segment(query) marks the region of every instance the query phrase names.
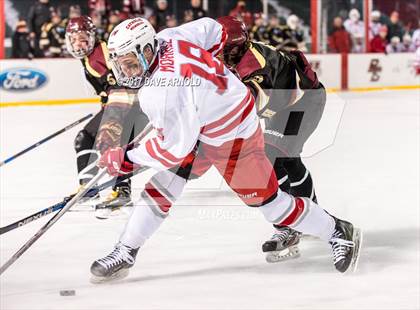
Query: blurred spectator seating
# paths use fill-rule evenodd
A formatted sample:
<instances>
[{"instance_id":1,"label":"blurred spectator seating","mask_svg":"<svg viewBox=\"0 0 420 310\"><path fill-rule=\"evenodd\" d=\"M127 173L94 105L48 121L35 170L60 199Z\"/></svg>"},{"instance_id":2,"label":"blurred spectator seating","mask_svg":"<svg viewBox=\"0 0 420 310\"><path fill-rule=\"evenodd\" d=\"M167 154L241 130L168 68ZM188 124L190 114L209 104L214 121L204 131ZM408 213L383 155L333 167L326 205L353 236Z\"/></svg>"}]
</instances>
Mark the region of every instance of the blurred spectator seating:
<instances>
[{"instance_id":1,"label":"blurred spectator seating","mask_svg":"<svg viewBox=\"0 0 420 310\"><path fill-rule=\"evenodd\" d=\"M157 32L166 28L167 19L171 17L172 13L169 8L167 0L157 0L156 3L156 7L153 13L153 17L154 17L151 21L153 25L153 21L155 23L154 25Z\"/></svg>"},{"instance_id":2,"label":"blurred spectator seating","mask_svg":"<svg viewBox=\"0 0 420 310\"><path fill-rule=\"evenodd\" d=\"M253 17L251 12L247 10L246 6L246 2L242 0L239 0L236 5L234 9L232 9L229 13L230 16L232 16L236 17L244 22L248 29L251 29L253 24Z\"/></svg>"},{"instance_id":3,"label":"blurred spectator seating","mask_svg":"<svg viewBox=\"0 0 420 310\"><path fill-rule=\"evenodd\" d=\"M333 30L328 39L329 52L336 53L350 53L352 49L351 50L352 44L352 39L350 35L343 25L343 21L341 17L338 16L334 18L333 25Z\"/></svg>"},{"instance_id":4,"label":"blurred spectator seating","mask_svg":"<svg viewBox=\"0 0 420 310\"><path fill-rule=\"evenodd\" d=\"M30 37L33 41L34 55L36 57L42 57L44 56L39 44L41 37L42 30L41 29L44 24L50 21L51 12L53 9L50 5L48 0L37 0L35 4L30 7L28 15L28 22Z\"/></svg>"},{"instance_id":5,"label":"blurred spectator seating","mask_svg":"<svg viewBox=\"0 0 420 310\"><path fill-rule=\"evenodd\" d=\"M416 50L416 48L413 42L412 43L412 38L409 33L406 33L403 37L403 41L401 45L402 45L402 52L407 52L414 53Z\"/></svg>"},{"instance_id":6,"label":"blurred spectator seating","mask_svg":"<svg viewBox=\"0 0 420 310\"><path fill-rule=\"evenodd\" d=\"M403 34L403 27L400 21L399 20L399 14L397 11L393 11L390 16L390 21L388 27L388 34L387 38L389 42L394 36L401 38L399 39L402 40Z\"/></svg>"},{"instance_id":7,"label":"blurred spectator seating","mask_svg":"<svg viewBox=\"0 0 420 310\"><path fill-rule=\"evenodd\" d=\"M388 31L387 26L383 25L379 30L379 34L374 37L371 41L370 44L370 52L373 53L384 53L386 52L386 48L388 43L387 38Z\"/></svg>"},{"instance_id":8,"label":"blurred spectator seating","mask_svg":"<svg viewBox=\"0 0 420 310\"><path fill-rule=\"evenodd\" d=\"M128 18L131 18L140 16L144 16L146 12L145 0L123 0L122 12L124 12Z\"/></svg>"},{"instance_id":9,"label":"blurred spectator seating","mask_svg":"<svg viewBox=\"0 0 420 310\"><path fill-rule=\"evenodd\" d=\"M268 29L267 28L268 33L269 43L276 48L281 48L284 39L283 36L283 30L287 28L287 26L283 19L282 23L281 24L280 19L277 15L272 15L269 20Z\"/></svg>"},{"instance_id":10,"label":"blurred spectator seating","mask_svg":"<svg viewBox=\"0 0 420 310\"><path fill-rule=\"evenodd\" d=\"M370 38L372 38L379 34L379 31L381 27L383 24L381 21L381 12L377 10L373 11L372 11L371 15L370 28Z\"/></svg>"},{"instance_id":11,"label":"blurred spectator seating","mask_svg":"<svg viewBox=\"0 0 420 310\"><path fill-rule=\"evenodd\" d=\"M363 21L360 18L360 14L358 10L356 9L352 9L349 13L349 18L344 22L344 26L346 30L350 33L352 40L352 53L360 53L364 52L364 39L365 29Z\"/></svg>"},{"instance_id":12,"label":"blurred spectator seating","mask_svg":"<svg viewBox=\"0 0 420 310\"><path fill-rule=\"evenodd\" d=\"M418 49L416 48L420 47L420 19L419 19L417 28L413 33L412 37L412 41L414 45L415 48Z\"/></svg>"},{"instance_id":13,"label":"blurred spectator seating","mask_svg":"<svg viewBox=\"0 0 420 310\"><path fill-rule=\"evenodd\" d=\"M88 0L88 2L89 16L93 19L94 15L96 19L100 19L99 22L100 25L106 25L107 19L111 10L112 6L110 0Z\"/></svg>"},{"instance_id":14,"label":"blurred spectator seating","mask_svg":"<svg viewBox=\"0 0 420 310\"><path fill-rule=\"evenodd\" d=\"M386 53L390 54L393 53L399 53L403 52L403 46L399 37L397 36L393 36L395 37L392 37L390 42L386 47Z\"/></svg>"},{"instance_id":15,"label":"blurred spectator seating","mask_svg":"<svg viewBox=\"0 0 420 310\"><path fill-rule=\"evenodd\" d=\"M289 50L298 49L303 52L307 52L306 44L304 38L304 33L301 27L300 19L295 15L293 14L289 16L288 15L286 27L283 30L283 42L280 47Z\"/></svg>"},{"instance_id":16,"label":"blurred spectator seating","mask_svg":"<svg viewBox=\"0 0 420 310\"><path fill-rule=\"evenodd\" d=\"M254 24L250 31L250 36L251 40L256 41L263 42L267 44L271 43L270 42L269 36L268 27L265 16L261 13L257 13L255 14L254 15Z\"/></svg>"},{"instance_id":17,"label":"blurred spectator seating","mask_svg":"<svg viewBox=\"0 0 420 310\"><path fill-rule=\"evenodd\" d=\"M189 7L186 11L189 16L191 16L191 20L195 20L206 16L207 15L206 11L202 8L201 4L201 0L191 0Z\"/></svg>"},{"instance_id":18,"label":"blurred spectator seating","mask_svg":"<svg viewBox=\"0 0 420 310\"><path fill-rule=\"evenodd\" d=\"M65 33L66 21L63 21L61 17L60 12L56 11L51 11L51 21L46 23L42 26L42 30L40 42L40 47L44 52L44 56L49 57L59 57L63 56L63 51L65 48Z\"/></svg>"},{"instance_id":19,"label":"blurred spectator seating","mask_svg":"<svg viewBox=\"0 0 420 310\"><path fill-rule=\"evenodd\" d=\"M17 24L16 27L12 40L12 57L15 58L32 58L32 53L31 49L29 36L29 32L26 21L24 19L20 19Z\"/></svg>"}]
</instances>

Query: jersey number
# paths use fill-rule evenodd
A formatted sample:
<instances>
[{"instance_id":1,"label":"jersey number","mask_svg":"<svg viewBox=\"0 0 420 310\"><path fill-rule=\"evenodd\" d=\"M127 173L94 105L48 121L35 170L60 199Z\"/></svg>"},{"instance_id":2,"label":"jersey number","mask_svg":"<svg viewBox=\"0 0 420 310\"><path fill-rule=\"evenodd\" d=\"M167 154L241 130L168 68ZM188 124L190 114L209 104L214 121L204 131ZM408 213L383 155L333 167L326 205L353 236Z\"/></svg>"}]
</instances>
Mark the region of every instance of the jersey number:
<instances>
[{"instance_id":1,"label":"jersey number","mask_svg":"<svg viewBox=\"0 0 420 310\"><path fill-rule=\"evenodd\" d=\"M227 88L227 83L228 79L224 75L224 66L222 62L215 61L210 53L204 50L189 42L185 41L178 41L179 47L179 52L183 55L188 58L193 59L205 65L209 68L214 68L216 73L210 73L205 70L201 67L193 64L182 64L180 69L181 71L181 75L187 78L191 78L193 74L197 75L213 83L217 88L217 93L222 95ZM199 51L199 56L194 55L191 50Z\"/></svg>"}]
</instances>

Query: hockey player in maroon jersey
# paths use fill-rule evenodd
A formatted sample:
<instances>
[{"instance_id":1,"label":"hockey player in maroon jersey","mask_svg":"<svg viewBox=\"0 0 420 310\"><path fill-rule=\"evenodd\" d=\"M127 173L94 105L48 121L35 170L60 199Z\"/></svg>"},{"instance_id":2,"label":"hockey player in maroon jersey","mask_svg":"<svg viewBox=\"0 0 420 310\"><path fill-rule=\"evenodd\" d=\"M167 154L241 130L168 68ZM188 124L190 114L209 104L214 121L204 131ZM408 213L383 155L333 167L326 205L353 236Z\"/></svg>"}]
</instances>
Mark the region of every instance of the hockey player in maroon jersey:
<instances>
[{"instance_id":1,"label":"hockey player in maroon jersey","mask_svg":"<svg viewBox=\"0 0 420 310\"><path fill-rule=\"evenodd\" d=\"M303 146L306 141L316 128L321 118L326 100L326 92L304 55L298 51L279 51L267 44L250 40L245 25L237 19L230 16L226 16L218 19L226 32L228 39L221 54L222 59L253 92L257 100L258 115L265 120L265 147L266 153L275 169L280 188L296 197L307 197L317 202L311 175L303 163L300 156ZM277 261L287 257L295 257L299 254L297 246L301 234L286 226L279 226L275 224L275 230L272 240L266 242L263 246L263 251L268 252L267 260L271 262ZM289 251L283 256L280 252L287 247ZM298 100L297 96L299 91L304 93Z\"/></svg>"},{"instance_id":2,"label":"hockey player in maroon jersey","mask_svg":"<svg viewBox=\"0 0 420 310\"><path fill-rule=\"evenodd\" d=\"M334 264L339 272L354 270L360 246L361 234L351 223L333 217L308 198L294 197L278 188L278 182L273 168L264 151L264 139L255 107L255 101L248 88L215 57L226 43L227 35L221 24L209 18L204 18L173 28L169 28L156 34L151 24L143 18L136 18L123 22L114 29L108 42L113 72L119 84L133 88L141 88L138 95L143 110L156 130L154 135L138 145L131 145L109 149L102 156L99 162L100 167L105 167L110 175L123 175L142 166L148 166L158 171L146 185L139 202L134 209L117 244L109 255L94 261L91 267L94 281L105 281L126 276L129 268L133 266L138 251L160 226L167 217L172 205L182 193L187 181L167 169L182 164L200 142L201 151L194 160L215 167L231 188L246 205L257 208L269 223L290 226L298 231L316 236L331 244ZM188 81L194 78L197 82L192 85ZM192 173L196 172L193 164Z\"/></svg>"},{"instance_id":3,"label":"hockey player in maroon jersey","mask_svg":"<svg viewBox=\"0 0 420 310\"><path fill-rule=\"evenodd\" d=\"M140 110L139 105L135 98L135 91L117 85L108 61L108 51L105 43L96 39L94 26L90 18L86 16L82 16L70 19L66 28L66 43L69 53L76 58L81 60L86 78L99 96L101 101L101 109L87 125L77 134L74 144L77 155L77 164L79 181L81 185L86 183L97 173L97 168L94 162L98 157L97 152L103 153L106 149L128 143L132 130L139 133L147 123L147 118ZM125 181L114 187L112 193L97 207L111 207L107 210L117 207L131 205L131 190L130 181Z\"/></svg>"}]
</instances>

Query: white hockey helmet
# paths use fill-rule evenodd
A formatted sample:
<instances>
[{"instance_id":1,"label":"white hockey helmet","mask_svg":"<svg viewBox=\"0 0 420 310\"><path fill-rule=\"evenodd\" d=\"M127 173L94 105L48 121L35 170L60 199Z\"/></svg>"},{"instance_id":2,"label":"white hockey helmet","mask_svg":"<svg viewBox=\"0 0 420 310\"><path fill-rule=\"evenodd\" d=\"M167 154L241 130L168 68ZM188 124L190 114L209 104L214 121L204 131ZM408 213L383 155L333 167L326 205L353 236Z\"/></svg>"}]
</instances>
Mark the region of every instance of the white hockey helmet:
<instances>
[{"instance_id":1,"label":"white hockey helmet","mask_svg":"<svg viewBox=\"0 0 420 310\"><path fill-rule=\"evenodd\" d=\"M152 25L145 18L135 18L126 20L117 25L111 33L108 40L108 46L112 70L116 78L119 85L131 88L140 88L149 73L148 71L151 63L155 60L158 48L158 42L156 39L156 33ZM146 48L148 48L148 58L144 53Z\"/></svg>"},{"instance_id":2,"label":"white hockey helmet","mask_svg":"<svg viewBox=\"0 0 420 310\"><path fill-rule=\"evenodd\" d=\"M288 25L290 29L295 30L298 28L299 22L299 18L295 15L294 14L290 15L287 19L287 25Z\"/></svg>"}]
</instances>

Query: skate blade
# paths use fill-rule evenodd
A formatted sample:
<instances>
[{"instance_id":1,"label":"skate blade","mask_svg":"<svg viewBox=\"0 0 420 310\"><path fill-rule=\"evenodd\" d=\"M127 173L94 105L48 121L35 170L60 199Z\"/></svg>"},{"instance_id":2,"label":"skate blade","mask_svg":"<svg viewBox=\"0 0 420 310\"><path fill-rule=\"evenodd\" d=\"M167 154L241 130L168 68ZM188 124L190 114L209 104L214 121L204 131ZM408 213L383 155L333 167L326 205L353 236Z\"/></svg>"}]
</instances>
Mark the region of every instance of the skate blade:
<instances>
[{"instance_id":1,"label":"skate blade","mask_svg":"<svg viewBox=\"0 0 420 310\"><path fill-rule=\"evenodd\" d=\"M112 275L108 277L101 277L93 275L91 276L90 281L93 284L100 284L107 283L120 280L128 276L129 272L129 269L125 268L123 269L122 269Z\"/></svg>"},{"instance_id":2,"label":"skate blade","mask_svg":"<svg viewBox=\"0 0 420 310\"><path fill-rule=\"evenodd\" d=\"M296 246L292 246L288 248L281 251L276 251L268 252L266 256L266 261L269 263L275 263L298 258L300 257L300 251L298 247Z\"/></svg>"},{"instance_id":3,"label":"skate blade","mask_svg":"<svg viewBox=\"0 0 420 310\"><path fill-rule=\"evenodd\" d=\"M104 220L112 218L123 218L121 219L127 218L130 216L132 209L131 207L122 207L114 209L108 208L95 210L95 216L97 219Z\"/></svg>"},{"instance_id":4,"label":"skate blade","mask_svg":"<svg viewBox=\"0 0 420 310\"><path fill-rule=\"evenodd\" d=\"M360 252L363 240L363 235L362 231L358 228L354 228L353 231L353 235L352 237L354 244L353 254L350 265L346 272L344 273L352 273L356 272L358 266L358 262L360 257Z\"/></svg>"},{"instance_id":5,"label":"skate blade","mask_svg":"<svg viewBox=\"0 0 420 310\"><path fill-rule=\"evenodd\" d=\"M100 200L100 198L94 198L92 199L88 199L77 203L68 211L73 212L91 212L95 211L95 207L98 203Z\"/></svg>"}]
</instances>

